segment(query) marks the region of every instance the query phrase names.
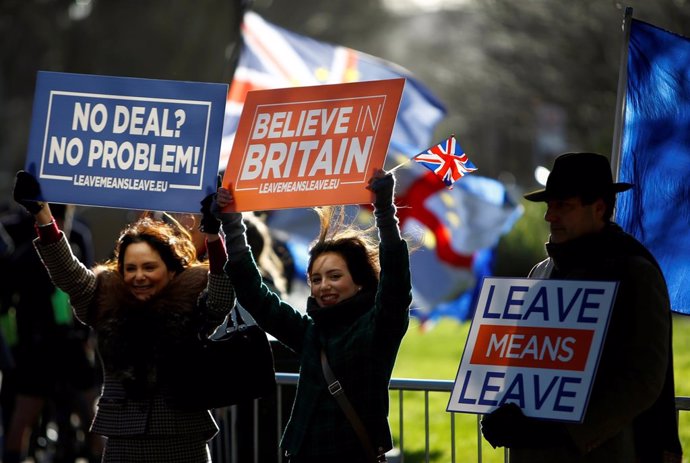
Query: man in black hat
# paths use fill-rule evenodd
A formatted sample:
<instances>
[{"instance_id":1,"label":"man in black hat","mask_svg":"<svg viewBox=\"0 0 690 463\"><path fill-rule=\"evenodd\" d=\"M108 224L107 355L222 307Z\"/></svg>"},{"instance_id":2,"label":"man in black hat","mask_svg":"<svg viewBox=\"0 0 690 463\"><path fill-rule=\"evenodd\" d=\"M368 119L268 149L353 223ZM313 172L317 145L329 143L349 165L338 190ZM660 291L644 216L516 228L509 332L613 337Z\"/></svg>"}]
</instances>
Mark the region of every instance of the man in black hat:
<instances>
[{"instance_id":1,"label":"man in black hat","mask_svg":"<svg viewBox=\"0 0 690 463\"><path fill-rule=\"evenodd\" d=\"M483 418L482 427L483 436L493 447L504 446L510 448L510 463L569 462L680 462L682 452L678 435L675 409L670 306L665 280L656 261L643 245L612 221L616 194L632 188L631 183L614 183L607 157L594 153L566 153L556 159L545 188L525 195L527 200L547 203L545 218L550 227L550 237L545 247L549 257L535 266L529 276L533 278L615 281L619 284L598 368L583 423L564 423L527 418L516 404L505 404Z\"/></svg>"}]
</instances>

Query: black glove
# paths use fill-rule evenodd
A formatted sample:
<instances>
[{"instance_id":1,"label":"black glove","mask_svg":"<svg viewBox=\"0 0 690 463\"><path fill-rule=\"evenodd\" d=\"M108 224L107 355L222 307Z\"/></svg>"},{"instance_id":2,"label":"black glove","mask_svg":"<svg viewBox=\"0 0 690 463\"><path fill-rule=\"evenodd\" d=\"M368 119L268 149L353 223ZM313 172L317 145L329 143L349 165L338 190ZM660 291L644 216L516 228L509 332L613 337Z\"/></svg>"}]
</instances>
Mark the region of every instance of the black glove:
<instances>
[{"instance_id":1,"label":"black glove","mask_svg":"<svg viewBox=\"0 0 690 463\"><path fill-rule=\"evenodd\" d=\"M13 189L13 197L15 201L26 209L31 215L36 215L44 206L43 202L39 199L41 196L41 191L40 184L33 175L25 171L21 170L16 173L14 188Z\"/></svg>"},{"instance_id":2,"label":"black glove","mask_svg":"<svg viewBox=\"0 0 690 463\"><path fill-rule=\"evenodd\" d=\"M371 185L371 189L375 194L374 206L376 210L385 210L393 204L393 194L395 186L395 179L392 173L387 173L386 175L373 181Z\"/></svg>"},{"instance_id":3,"label":"black glove","mask_svg":"<svg viewBox=\"0 0 690 463\"><path fill-rule=\"evenodd\" d=\"M246 226L243 221L243 217L241 213L235 212L231 212L227 213L220 213L218 215L222 223L222 227L225 237L226 248L228 253L229 258L233 258L238 255L244 252L248 249L248 245L246 235Z\"/></svg>"},{"instance_id":4,"label":"black glove","mask_svg":"<svg viewBox=\"0 0 690 463\"><path fill-rule=\"evenodd\" d=\"M202 218L199 226L199 230L204 233L211 234L219 234L221 223L212 210L214 203L215 193L206 196L201 202L201 208Z\"/></svg>"},{"instance_id":5,"label":"black glove","mask_svg":"<svg viewBox=\"0 0 690 463\"><path fill-rule=\"evenodd\" d=\"M524 448L543 448L565 445L570 441L562 425L556 422L548 422L526 417L518 406L514 403L507 403L485 416L481 421L481 430L484 437L493 447Z\"/></svg>"}]
</instances>

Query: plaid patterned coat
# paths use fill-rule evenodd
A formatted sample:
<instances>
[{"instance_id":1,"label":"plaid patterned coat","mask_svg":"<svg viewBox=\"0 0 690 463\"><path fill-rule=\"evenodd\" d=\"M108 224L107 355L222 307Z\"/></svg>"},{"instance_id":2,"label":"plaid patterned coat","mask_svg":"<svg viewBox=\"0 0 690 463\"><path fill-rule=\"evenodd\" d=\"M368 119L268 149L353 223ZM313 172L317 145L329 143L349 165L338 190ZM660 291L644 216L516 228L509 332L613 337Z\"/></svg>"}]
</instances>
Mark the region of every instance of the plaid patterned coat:
<instances>
[{"instance_id":1,"label":"plaid patterned coat","mask_svg":"<svg viewBox=\"0 0 690 463\"><path fill-rule=\"evenodd\" d=\"M209 411L181 411L170 406L158 387L147 397L130 397L122 382L122 373L109 362L104 361L104 382L97 412L91 427L92 431L109 437L182 435L197 436L199 441L206 441L215 435L218 429ZM85 267L72 255L69 245L62 234L61 241L45 245L36 240L34 244L55 285L68 294L77 318L95 329L100 343L109 333L106 328L118 315L115 301L122 300L117 281L121 279L117 273L107 270L96 273ZM169 302L178 306L185 306L189 313L195 310L199 293L208 286L208 304L204 315L209 322L220 324L234 303L234 294L228 276L208 274L206 267L193 267L176 276L174 281L163 291L169 290L163 301L158 300L161 305Z\"/></svg>"},{"instance_id":2,"label":"plaid patterned coat","mask_svg":"<svg viewBox=\"0 0 690 463\"><path fill-rule=\"evenodd\" d=\"M409 306L411 302L411 287L407 244L401 240L380 244L381 279L375 293L361 293L332 307L325 308L326 313L316 319L315 301L309 297L310 315L303 315L278 297L262 281L258 270L249 251L227 264L226 269L235 285L238 301L255 319L260 326L298 354L300 358L300 374L293 410L282 439L281 446L290 456L290 462L320 461L357 463L363 461L362 447L350 423L328 391L320 363L320 348L324 346L331 367L350 401L366 427L373 445L382 453L392 448L392 439L387 419L389 410L388 387L398 349L409 323Z\"/></svg>"}]
</instances>

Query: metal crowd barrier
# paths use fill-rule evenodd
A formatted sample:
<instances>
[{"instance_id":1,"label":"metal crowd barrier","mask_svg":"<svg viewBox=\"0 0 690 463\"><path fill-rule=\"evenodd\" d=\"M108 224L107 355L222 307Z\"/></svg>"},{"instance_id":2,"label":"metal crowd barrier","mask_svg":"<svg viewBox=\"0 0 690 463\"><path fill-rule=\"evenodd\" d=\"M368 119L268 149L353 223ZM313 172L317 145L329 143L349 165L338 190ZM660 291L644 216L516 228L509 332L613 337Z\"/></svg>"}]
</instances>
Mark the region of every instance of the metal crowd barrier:
<instances>
[{"instance_id":1,"label":"metal crowd barrier","mask_svg":"<svg viewBox=\"0 0 690 463\"><path fill-rule=\"evenodd\" d=\"M296 386L299 375L295 373L276 373L277 386L274 415L264 420L273 422L262 422L261 400L256 400L250 405L252 418L247 420L246 411L242 417L242 411L235 406L216 411L216 416L220 429L219 435L210 443L213 463L281 463L285 460L278 447L278 441L287 419L284 400L285 388ZM453 380L408 379L392 378L389 389L398 391L397 409L398 419L397 439L395 443L400 453L390 459L390 463L405 463L405 435L403 423L404 411L403 391L420 391L424 393L424 412L425 462L430 463L431 453L429 434L429 396L430 392L451 393L453 388ZM456 463L456 442L455 435L456 413L447 413L450 421L450 439L451 463ZM480 428L481 416L477 415L477 462L482 463L482 436ZM690 411L690 397L676 397L676 410L681 411ZM266 430L270 431L271 443L262 442L261 437L266 434ZM244 433L244 454L242 454L242 444L240 437ZM270 462L266 458L267 445L271 456ZM508 462L508 450L503 455L504 462ZM395 404L391 402L391 411Z\"/></svg>"}]
</instances>

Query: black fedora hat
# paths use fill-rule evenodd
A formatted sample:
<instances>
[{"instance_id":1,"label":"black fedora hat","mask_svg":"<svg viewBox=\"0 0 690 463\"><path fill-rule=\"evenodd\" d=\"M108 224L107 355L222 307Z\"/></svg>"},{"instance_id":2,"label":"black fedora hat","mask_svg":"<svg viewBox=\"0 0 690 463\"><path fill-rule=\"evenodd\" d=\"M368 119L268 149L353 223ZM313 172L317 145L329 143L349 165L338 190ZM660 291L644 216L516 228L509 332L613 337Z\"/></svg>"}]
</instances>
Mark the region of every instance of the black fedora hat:
<instances>
[{"instance_id":1,"label":"black fedora hat","mask_svg":"<svg viewBox=\"0 0 690 463\"><path fill-rule=\"evenodd\" d=\"M629 189L634 185L624 182L614 183L612 176L610 164L607 158L601 154L584 152L568 153L560 155L555 159L553 168L548 178L545 188L525 194L524 198L533 202L548 201L554 199L563 199L574 196L595 196L621 192Z\"/></svg>"}]
</instances>

